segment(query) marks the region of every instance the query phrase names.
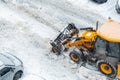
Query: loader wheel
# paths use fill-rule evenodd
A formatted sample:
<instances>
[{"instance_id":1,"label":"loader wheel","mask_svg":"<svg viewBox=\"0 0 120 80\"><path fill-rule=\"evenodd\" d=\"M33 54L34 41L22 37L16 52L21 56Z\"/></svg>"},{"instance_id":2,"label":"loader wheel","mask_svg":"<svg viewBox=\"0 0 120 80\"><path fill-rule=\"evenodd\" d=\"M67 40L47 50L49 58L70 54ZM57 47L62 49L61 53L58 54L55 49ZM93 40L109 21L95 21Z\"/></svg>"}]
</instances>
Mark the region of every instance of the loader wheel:
<instances>
[{"instance_id":1,"label":"loader wheel","mask_svg":"<svg viewBox=\"0 0 120 80\"><path fill-rule=\"evenodd\" d=\"M72 53L71 51L69 55L70 57L75 63L78 63L82 60L81 56L82 58L82 54L75 51L72 51Z\"/></svg>"},{"instance_id":2,"label":"loader wheel","mask_svg":"<svg viewBox=\"0 0 120 80\"><path fill-rule=\"evenodd\" d=\"M113 78L114 77L116 76L116 68L112 65L109 63L104 61L100 61L99 63L98 61L98 68L100 71L101 72L106 75Z\"/></svg>"}]
</instances>

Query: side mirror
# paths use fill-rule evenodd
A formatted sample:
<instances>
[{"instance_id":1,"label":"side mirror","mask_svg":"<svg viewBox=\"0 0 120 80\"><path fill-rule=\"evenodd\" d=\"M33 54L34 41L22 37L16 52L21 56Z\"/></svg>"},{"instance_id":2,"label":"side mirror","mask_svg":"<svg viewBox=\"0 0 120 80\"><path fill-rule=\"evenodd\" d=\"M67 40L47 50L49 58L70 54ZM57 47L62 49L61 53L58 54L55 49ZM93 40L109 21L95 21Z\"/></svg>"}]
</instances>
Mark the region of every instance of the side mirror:
<instances>
[{"instance_id":1,"label":"side mirror","mask_svg":"<svg viewBox=\"0 0 120 80\"><path fill-rule=\"evenodd\" d=\"M15 68L11 68L11 71L14 72Z\"/></svg>"}]
</instances>

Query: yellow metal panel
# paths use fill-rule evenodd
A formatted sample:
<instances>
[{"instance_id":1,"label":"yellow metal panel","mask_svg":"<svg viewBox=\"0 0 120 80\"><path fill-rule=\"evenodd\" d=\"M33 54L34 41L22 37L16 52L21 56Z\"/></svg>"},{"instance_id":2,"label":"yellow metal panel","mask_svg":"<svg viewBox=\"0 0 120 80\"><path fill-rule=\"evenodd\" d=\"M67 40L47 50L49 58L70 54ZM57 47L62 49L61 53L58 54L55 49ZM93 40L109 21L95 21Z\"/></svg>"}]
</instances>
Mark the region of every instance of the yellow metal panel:
<instances>
[{"instance_id":1,"label":"yellow metal panel","mask_svg":"<svg viewBox=\"0 0 120 80\"><path fill-rule=\"evenodd\" d=\"M119 78L120 80L120 62L118 65L117 74L117 78Z\"/></svg>"},{"instance_id":2,"label":"yellow metal panel","mask_svg":"<svg viewBox=\"0 0 120 80\"><path fill-rule=\"evenodd\" d=\"M111 20L109 20L104 23L103 24L97 31L97 35L106 40L112 42L120 42L120 23L116 21L109 19Z\"/></svg>"},{"instance_id":3,"label":"yellow metal panel","mask_svg":"<svg viewBox=\"0 0 120 80\"><path fill-rule=\"evenodd\" d=\"M88 40L95 41L95 39L97 35L96 31L91 31L88 30L84 31L81 35L81 37L83 37Z\"/></svg>"},{"instance_id":4,"label":"yellow metal panel","mask_svg":"<svg viewBox=\"0 0 120 80\"><path fill-rule=\"evenodd\" d=\"M84 46L88 48L93 48L94 47L92 43L93 42L95 42L97 34L96 35L96 31L88 30L85 31L81 33L83 34L79 35L80 39L73 42L72 41L65 45L67 46L64 47L69 48L75 46L77 47ZM91 44L90 45L90 43L91 43Z\"/></svg>"}]
</instances>

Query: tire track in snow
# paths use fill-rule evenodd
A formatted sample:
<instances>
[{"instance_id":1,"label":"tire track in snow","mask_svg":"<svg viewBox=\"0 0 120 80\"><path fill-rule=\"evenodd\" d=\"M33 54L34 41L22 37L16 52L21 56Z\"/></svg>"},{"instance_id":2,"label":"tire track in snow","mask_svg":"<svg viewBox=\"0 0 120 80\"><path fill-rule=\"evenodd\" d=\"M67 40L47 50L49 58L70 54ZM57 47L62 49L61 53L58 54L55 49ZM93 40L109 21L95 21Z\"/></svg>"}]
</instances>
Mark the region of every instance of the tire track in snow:
<instances>
[{"instance_id":1,"label":"tire track in snow","mask_svg":"<svg viewBox=\"0 0 120 80\"><path fill-rule=\"evenodd\" d=\"M39 11L38 11L38 8L35 5L31 4L29 5L29 8L22 5L17 6L17 8L13 8L13 6L15 7L15 5L9 5L12 6L12 7L10 7L12 9L16 11L21 13L24 13L24 15L26 15L36 20L38 22L50 27L48 27L56 31L59 31L58 28L53 25L53 23L51 21L53 21L51 18L51 17L49 17L49 16ZM45 16L49 17L47 21L44 17ZM33 9L37 11L32 11ZM49 19L50 19L50 20ZM51 20L51 21L50 20Z\"/></svg>"},{"instance_id":2,"label":"tire track in snow","mask_svg":"<svg viewBox=\"0 0 120 80\"><path fill-rule=\"evenodd\" d=\"M69 15L70 16L77 16L78 17L80 21L85 21L82 23L86 23L95 24L95 23L98 19L100 19L98 20L103 22L106 18L101 15L97 14L97 11L96 13L91 11L86 10L82 8L76 8L71 6L73 5L66 3L68 2L64 3L65 4L52 0L54 1L45 0L41 0L40 2L50 6L52 6L56 8L56 10L60 10L60 11L65 13Z\"/></svg>"},{"instance_id":3,"label":"tire track in snow","mask_svg":"<svg viewBox=\"0 0 120 80\"><path fill-rule=\"evenodd\" d=\"M105 17L103 17L100 15L96 13L86 10L81 8L77 9L73 7L69 8L71 5L65 5L69 3L62 4L64 5L60 4L55 3L57 2L49 1L47 3L47 0L43 0L45 1L40 1L40 4L44 6L42 7L46 6L50 8L47 8L54 11L55 10L57 10L57 13L62 14L58 16L60 17L56 17L59 18L60 18L60 21L62 17L63 19L66 18L70 19L72 22L72 18L74 23L75 22L77 25L82 26L88 24L86 25L90 25L94 26L97 20L99 19L100 22L103 22L105 19ZM38 14L39 12L37 7L39 7L34 5L36 4L30 4L30 8L32 9L32 8L36 10L37 11L31 11L28 9L24 7L19 8L24 11L23 12L27 13L28 14L39 22L44 24L52 28L56 31L62 30L61 29L60 27L64 28L63 27L62 23L59 28L58 26L57 25L55 26L54 27L55 19L50 19L49 15L50 16L51 15L47 14L47 12L50 13L51 13L49 10L44 14L45 16L39 15L42 13ZM46 17L46 16L49 17L47 20ZM59 24L61 23L57 22L55 22ZM64 17L65 14L66 17ZM62 15L63 14L63 17Z\"/></svg>"}]
</instances>

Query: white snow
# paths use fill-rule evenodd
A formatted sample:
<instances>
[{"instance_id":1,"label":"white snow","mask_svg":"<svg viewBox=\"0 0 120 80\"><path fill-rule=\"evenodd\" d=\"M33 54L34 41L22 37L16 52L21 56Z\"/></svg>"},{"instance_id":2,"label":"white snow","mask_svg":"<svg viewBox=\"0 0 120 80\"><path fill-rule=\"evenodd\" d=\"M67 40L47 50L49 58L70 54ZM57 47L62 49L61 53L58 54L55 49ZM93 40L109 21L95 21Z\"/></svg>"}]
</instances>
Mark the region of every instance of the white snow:
<instances>
[{"instance_id":1,"label":"white snow","mask_svg":"<svg viewBox=\"0 0 120 80\"><path fill-rule=\"evenodd\" d=\"M59 57L51 53L50 50L51 46L49 45L50 39L54 39L55 35L59 34L58 30L59 31L64 28L67 24L72 22L75 23L78 28L82 27L91 26L95 27L96 21L99 20L100 24L109 17L111 17L116 20L120 21L119 16L116 12L114 8L115 8L115 4L117 0L108 0L108 2L104 4L99 5L88 0L59 0L1 0L0 3L0 51L4 53L4 52L8 52L14 55L15 55L23 61L25 70L23 77L19 80L101 80L107 80L107 78L103 75L97 71L90 70L83 67L77 69L77 65L73 63L72 64L70 60L68 57L64 58L63 56L59 56Z\"/></svg>"},{"instance_id":2,"label":"white snow","mask_svg":"<svg viewBox=\"0 0 120 80\"><path fill-rule=\"evenodd\" d=\"M0 62L0 67L3 65L5 64L1 61Z\"/></svg>"}]
</instances>

